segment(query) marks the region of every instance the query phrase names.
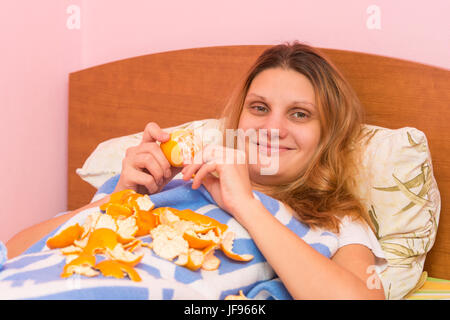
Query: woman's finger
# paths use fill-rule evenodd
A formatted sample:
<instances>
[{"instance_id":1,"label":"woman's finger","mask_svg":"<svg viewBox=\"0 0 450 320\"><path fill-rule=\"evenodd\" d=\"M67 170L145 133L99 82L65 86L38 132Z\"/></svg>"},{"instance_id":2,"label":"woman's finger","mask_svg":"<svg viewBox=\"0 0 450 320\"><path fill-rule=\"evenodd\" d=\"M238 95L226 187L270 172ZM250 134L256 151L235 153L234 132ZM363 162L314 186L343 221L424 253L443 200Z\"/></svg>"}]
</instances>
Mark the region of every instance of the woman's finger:
<instances>
[{"instance_id":1,"label":"woman's finger","mask_svg":"<svg viewBox=\"0 0 450 320\"><path fill-rule=\"evenodd\" d=\"M162 184L164 179L164 172L157 160L155 158L153 154L149 153L142 153L136 155L133 162L133 167L137 169L147 169L148 173L152 176L158 185Z\"/></svg>"},{"instance_id":2,"label":"woman's finger","mask_svg":"<svg viewBox=\"0 0 450 320\"><path fill-rule=\"evenodd\" d=\"M156 182L153 176L144 172L137 170L136 169L135 175L135 179L134 179L137 183L139 185L145 186L149 193L150 194L156 193L159 189L159 187Z\"/></svg>"},{"instance_id":3,"label":"woman's finger","mask_svg":"<svg viewBox=\"0 0 450 320\"><path fill-rule=\"evenodd\" d=\"M202 165L195 175L192 185L192 189L196 189L201 186L202 179L206 177L206 175L215 171L216 171L216 168L217 164L213 162L210 163Z\"/></svg>"},{"instance_id":4,"label":"woman's finger","mask_svg":"<svg viewBox=\"0 0 450 320\"><path fill-rule=\"evenodd\" d=\"M159 187L156 182L152 175L149 174L137 169L133 168L129 168L127 171L127 178L128 184L130 184L138 186L144 186L150 194L158 191Z\"/></svg>"},{"instance_id":5,"label":"woman's finger","mask_svg":"<svg viewBox=\"0 0 450 320\"><path fill-rule=\"evenodd\" d=\"M164 177L167 178L171 177L172 173L171 168L171 166L161 149L160 146L155 143L143 143L138 147L136 155L137 154L142 154L150 153L158 163L161 168L162 168Z\"/></svg>"},{"instance_id":6,"label":"woman's finger","mask_svg":"<svg viewBox=\"0 0 450 320\"><path fill-rule=\"evenodd\" d=\"M149 122L146 126L143 133L142 143L159 141L160 142L165 142L170 139L170 134L167 133L160 128L159 125L154 122Z\"/></svg>"},{"instance_id":7,"label":"woman's finger","mask_svg":"<svg viewBox=\"0 0 450 320\"><path fill-rule=\"evenodd\" d=\"M183 180L187 180L191 179L194 174L201 168L203 164L191 164L183 168L182 172L183 176Z\"/></svg>"},{"instance_id":8,"label":"woman's finger","mask_svg":"<svg viewBox=\"0 0 450 320\"><path fill-rule=\"evenodd\" d=\"M126 149L125 158L128 158L134 156L138 151L138 146L134 146L130 147Z\"/></svg>"}]
</instances>

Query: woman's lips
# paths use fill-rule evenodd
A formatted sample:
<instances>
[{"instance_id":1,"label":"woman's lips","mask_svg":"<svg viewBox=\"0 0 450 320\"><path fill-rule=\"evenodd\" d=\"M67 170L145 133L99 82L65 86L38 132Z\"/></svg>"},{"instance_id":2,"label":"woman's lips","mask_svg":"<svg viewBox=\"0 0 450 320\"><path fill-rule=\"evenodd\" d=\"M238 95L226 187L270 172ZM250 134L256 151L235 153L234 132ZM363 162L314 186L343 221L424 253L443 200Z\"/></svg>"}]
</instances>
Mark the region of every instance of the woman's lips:
<instances>
[{"instance_id":1,"label":"woman's lips","mask_svg":"<svg viewBox=\"0 0 450 320\"><path fill-rule=\"evenodd\" d=\"M283 146L279 146L273 147L269 144L262 144L256 143L259 153L264 153L268 155L272 154L273 153L283 153L293 149L292 148L288 148Z\"/></svg>"}]
</instances>

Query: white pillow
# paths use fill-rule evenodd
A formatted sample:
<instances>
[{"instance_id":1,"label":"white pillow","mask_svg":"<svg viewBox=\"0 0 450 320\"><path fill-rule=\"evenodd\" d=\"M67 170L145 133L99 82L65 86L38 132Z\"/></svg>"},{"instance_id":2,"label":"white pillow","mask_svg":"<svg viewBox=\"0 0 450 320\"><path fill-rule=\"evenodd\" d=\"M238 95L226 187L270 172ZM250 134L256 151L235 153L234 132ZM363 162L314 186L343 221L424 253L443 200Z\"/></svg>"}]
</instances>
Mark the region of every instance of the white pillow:
<instances>
[{"instance_id":1,"label":"white pillow","mask_svg":"<svg viewBox=\"0 0 450 320\"><path fill-rule=\"evenodd\" d=\"M141 142L143 136L143 132L110 139L100 143L87 159L81 168L76 169L76 172L82 179L90 184L97 189L112 177L120 173L122 168L122 161L125 156L126 150L131 147L136 146ZM201 120L189 122L176 126L167 128L163 128L163 131L170 133L175 130L178 129L203 130L213 128L217 128L220 124L220 120L216 119L204 119L206 120Z\"/></svg>"},{"instance_id":2,"label":"white pillow","mask_svg":"<svg viewBox=\"0 0 450 320\"><path fill-rule=\"evenodd\" d=\"M417 129L408 127L393 130L371 125L365 125L366 136L364 140L365 144L359 175L357 177L358 195L367 208L376 227L376 235L390 265L381 275L386 296L390 299L401 299L415 288L422 274L426 254L434 244L439 218L441 203L439 191L433 174L431 158L425 134ZM139 144L142 137L142 133L111 139L100 144L86 161L82 168L76 171L80 177L98 189L105 182L111 177L120 173L123 158L127 148ZM206 119L187 123L174 127L164 129L167 133L179 128L197 129L218 128L221 122L217 119Z\"/></svg>"}]
</instances>

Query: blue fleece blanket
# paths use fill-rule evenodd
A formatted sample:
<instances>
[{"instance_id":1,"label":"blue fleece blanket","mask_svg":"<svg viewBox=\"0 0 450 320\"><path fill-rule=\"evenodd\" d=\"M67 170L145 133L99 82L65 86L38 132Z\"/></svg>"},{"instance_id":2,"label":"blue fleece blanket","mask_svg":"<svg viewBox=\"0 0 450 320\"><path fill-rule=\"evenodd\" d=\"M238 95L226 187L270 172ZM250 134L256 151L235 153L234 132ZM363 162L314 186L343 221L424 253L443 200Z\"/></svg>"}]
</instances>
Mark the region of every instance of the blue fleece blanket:
<instances>
[{"instance_id":1,"label":"blue fleece blanket","mask_svg":"<svg viewBox=\"0 0 450 320\"><path fill-rule=\"evenodd\" d=\"M90 277L76 275L63 279L60 275L65 264L65 257L57 250L49 250L45 244L47 239L69 225L83 222L90 213L98 211L98 207L84 210L32 246L23 254L5 262L0 272L0 299L156 299L223 299L229 295L237 295L240 289L250 299L292 299L289 294L246 231L232 216L218 207L206 189L202 186L196 190L191 189L192 182L174 179L158 194L151 195L151 199L157 207L169 206L179 209L190 209L213 218L228 226L236 235L233 250L240 254L251 254L255 257L250 262L239 262L229 259L218 249L215 254L221 261L220 267L214 271L197 270L193 271L157 256L152 250L148 250L139 264L135 268L143 280L139 282L102 276ZM282 203L255 190L254 195L276 218L324 256L331 257L337 249L337 236L329 232L311 229L294 218ZM112 192L120 176L115 176L106 182L97 192L92 201ZM152 242L149 235L144 241Z\"/></svg>"}]
</instances>

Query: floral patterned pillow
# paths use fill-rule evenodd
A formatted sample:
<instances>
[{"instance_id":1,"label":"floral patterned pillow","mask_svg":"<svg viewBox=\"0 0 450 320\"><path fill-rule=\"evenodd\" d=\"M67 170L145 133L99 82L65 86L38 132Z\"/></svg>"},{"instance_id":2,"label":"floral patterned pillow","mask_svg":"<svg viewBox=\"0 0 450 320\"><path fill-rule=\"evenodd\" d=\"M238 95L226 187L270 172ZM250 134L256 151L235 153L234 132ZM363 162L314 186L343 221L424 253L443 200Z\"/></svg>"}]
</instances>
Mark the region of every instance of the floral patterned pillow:
<instances>
[{"instance_id":1,"label":"floral patterned pillow","mask_svg":"<svg viewBox=\"0 0 450 320\"><path fill-rule=\"evenodd\" d=\"M365 125L363 157L357 179L358 194L368 210L375 228L376 235L386 255L389 265L381 275L386 297L390 299L401 299L414 289L421 279L425 258L435 241L440 211L440 196L433 172L430 152L424 133L414 128L407 127L394 130L371 125ZM142 133L107 140L99 145L86 161L82 168L76 170L81 178L97 188L121 171L122 160L127 148L139 144L142 137ZM187 123L163 130L170 132L177 128L202 129L218 128L221 122L217 119L206 119Z\"/></svg>"},{"instance_id":2,"label":"floral patterned pillow","mask_svg":"<svg viewBox=\"0 0 450 320\"><path fill-rule=\"evenodd\" d=\"M365 125L364 151L358 181L359 195L366 206L376 230L376 235L387 258L389 266L381 275L387 299L400 299L404 297L416 287L421 278L426 255L433 245L436 237L441 205L440 194L434 177L431 158L426 137L424 133L414 128L406 127L394 130L371 125Z\"/></svg>"}]
</instances>

